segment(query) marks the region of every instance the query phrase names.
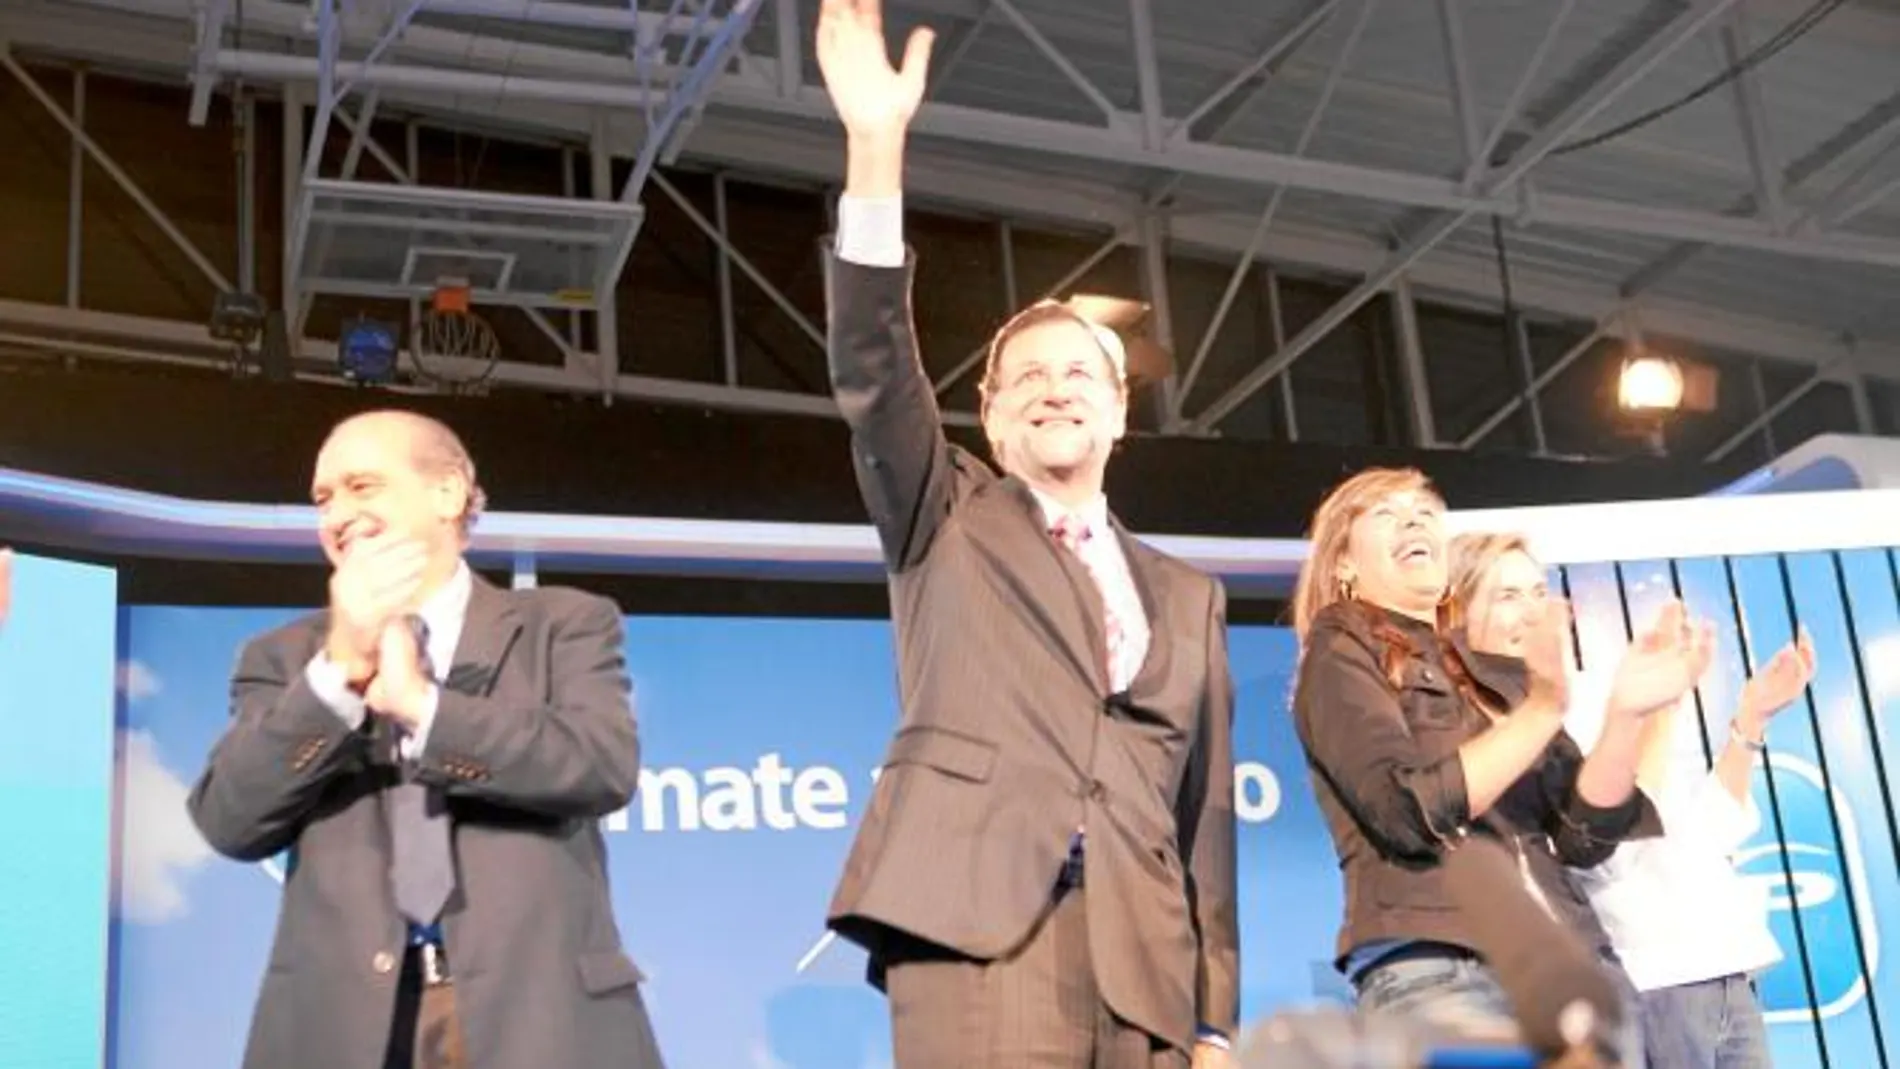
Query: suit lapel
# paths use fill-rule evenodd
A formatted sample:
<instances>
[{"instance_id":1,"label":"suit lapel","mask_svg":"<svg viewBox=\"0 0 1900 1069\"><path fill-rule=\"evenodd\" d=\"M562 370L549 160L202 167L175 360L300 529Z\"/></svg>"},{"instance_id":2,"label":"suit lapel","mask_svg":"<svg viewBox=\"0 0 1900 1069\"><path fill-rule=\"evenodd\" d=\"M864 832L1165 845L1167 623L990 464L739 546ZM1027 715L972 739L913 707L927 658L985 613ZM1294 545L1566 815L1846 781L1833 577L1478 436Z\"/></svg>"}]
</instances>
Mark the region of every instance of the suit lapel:
<instances>
[{"instance_id":1,"label":"suit lapel","mask_svg":"<svg viewBox=\"0 0 1900 1069\"><path fill-rule=\"evenodd\" d=\"M1084 564L1050 535L1043 511L1028 486L1012 476L992 484L980 499L983 508L996 514L998 522L988 527L1004 537L998 549L1008 564L1007 573L1018 576L1027 588L1027 603L1046 615L1052 633L1063 640L1063 650L1099 689L1106 690L1106 643L1101 596Z\"/></svg>"},{"instance_id":2,"label":"suit lapel","mask_svg":"<svg viewBox=\"0 0 1900 1069\"><path fill-rule=\"evenodd\" d=\"M1117 517L1111 514L1109 521L1128 567L1133 584L1138 594L1148 627L1149 639L1142 662L1136 669L1130 688L1151 670L1165 664L1166 644L1171 631L1166 621L1162 599L1164 585L1152 551L1128 532Z\"/></svg>"},{"instance_id":3,"label":"suit lapel","mask_svg":"<svg viewBox=\"0 0 1900 1069\"><path fill-rule=\"evenodd\" d=\"M520 633L522 626L509 597L478 575L474 575L464 622L451 666L444 679L443 688L470 696L483 697L491 692L503 662Z\"/></svg>"}]
</instances>

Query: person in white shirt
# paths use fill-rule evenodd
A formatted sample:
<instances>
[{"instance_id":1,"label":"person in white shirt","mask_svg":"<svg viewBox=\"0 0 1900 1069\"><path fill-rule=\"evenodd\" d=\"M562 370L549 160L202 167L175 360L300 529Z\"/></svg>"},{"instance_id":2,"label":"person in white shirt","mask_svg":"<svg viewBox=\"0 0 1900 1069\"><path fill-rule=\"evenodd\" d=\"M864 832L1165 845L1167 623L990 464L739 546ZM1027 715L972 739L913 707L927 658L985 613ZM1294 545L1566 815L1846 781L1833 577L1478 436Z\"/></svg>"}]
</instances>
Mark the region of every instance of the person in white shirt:
<instances>
[{"instance_id":1,"label":"person in white shirt","mask_svg":"<svg viewBox=\"0 0 1900 1069\"><path fill-rule=\"evenodd\" d=\"M1806 633L1779 651L1747 680L1711 768L1706 767L1699 733L1680 722L1694 713L1679 705L1650 719L1637 781L1664 818L1665 835L1622 844L1607 862L1575 873L1638 996L1649 1069L1768 1069L1771 1054L1752 975L1780 960L1782 954L1768 926L1766 895L1735 872L1730 856L1759 829L1761 817L1749 790L1768 720L1800 696L1816 670L1813 646ZM1520 535L1467 533L1452 544L1452 588L1474 648L1506 654L1522 643L1539 604L1547 597L1545 571ZM1587 753L1600 734L1609 679L1602 671L1585 671L1573 680L1565 728Z\"/></svg>"}]
</instances>

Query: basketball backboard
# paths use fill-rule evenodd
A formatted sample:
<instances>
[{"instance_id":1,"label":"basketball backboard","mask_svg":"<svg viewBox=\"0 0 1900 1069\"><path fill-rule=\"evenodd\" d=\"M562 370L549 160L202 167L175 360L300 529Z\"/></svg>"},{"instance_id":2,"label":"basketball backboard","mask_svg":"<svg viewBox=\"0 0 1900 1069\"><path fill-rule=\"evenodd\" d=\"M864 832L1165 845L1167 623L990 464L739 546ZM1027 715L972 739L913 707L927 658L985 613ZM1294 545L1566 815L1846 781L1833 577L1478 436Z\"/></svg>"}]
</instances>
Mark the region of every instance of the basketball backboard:
<instances>
[{"instance_id":1,"label":"basketball backboard","mask_svg":"<svg viewBox=\"0 0 1900 1069\"><path fill-rule=\"evenodd\" d=\"M557 309L592 309L615 283L645 215L642 205L623 201L517 195L473 190L319 178L304 183L295 240L300 286L303 292L406 299L429 297L443 279L466 279L473 303Z\"/></svg>"}]
</instances>

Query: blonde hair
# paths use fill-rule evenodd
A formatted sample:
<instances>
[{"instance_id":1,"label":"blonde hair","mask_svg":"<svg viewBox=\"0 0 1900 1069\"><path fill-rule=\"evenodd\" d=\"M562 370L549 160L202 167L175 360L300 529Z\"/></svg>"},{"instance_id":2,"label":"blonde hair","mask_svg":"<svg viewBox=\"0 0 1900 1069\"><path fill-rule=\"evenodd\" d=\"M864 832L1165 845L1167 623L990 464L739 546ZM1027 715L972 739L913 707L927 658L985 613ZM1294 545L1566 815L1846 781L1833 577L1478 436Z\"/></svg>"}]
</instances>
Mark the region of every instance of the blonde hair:
<instances>
[{"instance_id":1,"label":"blonde hair","mask_svg":"<svg viewBox=\"0 0 1900 1069\"><path fill-rule=\"evenodd\" d=\"M1337 576L1338 567L1349 548L1350 529L1354 521L1388 495L1405 492L1423 492L1439 497L1437 490L1423 473L1415 469L1369 468L1351 477L1334 489L1316 509L1308 534L1309 552L1298 578L1292 600L1293 629L1303 649L1310 626L1322 610L1348 596Z\"/></svg>"},{"instance_id":2,"label":"blonde hair","mask_svg":"<svg viewBox=\"0 0 1900 1069\"><path fill-rule=\"evenodd\" d=\"M1514 551L1535 559L1525 535L1513 532L1472 533L1457 535L1448 547L1448 587L1446 604L1442 614L1444 627L1448 630L1462 629L1468 622L1470 609L1484 584L1500 561Z\"/></svg>"}]
</instances>

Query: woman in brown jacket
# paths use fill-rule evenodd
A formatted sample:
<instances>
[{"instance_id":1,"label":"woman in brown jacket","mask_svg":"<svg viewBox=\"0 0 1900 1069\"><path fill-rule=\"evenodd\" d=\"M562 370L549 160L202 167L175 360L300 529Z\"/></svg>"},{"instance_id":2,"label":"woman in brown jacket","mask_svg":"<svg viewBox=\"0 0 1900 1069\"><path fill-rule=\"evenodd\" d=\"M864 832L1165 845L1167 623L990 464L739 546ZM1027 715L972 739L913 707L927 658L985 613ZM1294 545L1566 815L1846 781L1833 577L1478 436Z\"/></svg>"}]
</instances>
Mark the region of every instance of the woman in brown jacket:
<instances>
[{"instance_id":1,"label":"woman in brown jacket","mask_svg":"<svg viewBox=\"0 0 1900 1069\"><path fill-rule=\"evenodd\" d=\"M1302 653L1293 711L1315 789L1340 859L1347 903L1335 959L1369 1012L1406 1015L1471 1039L1515 1040L1508 1002L1493 973L1473 949L1467 920L1446 892L1438 865L1441 854L1469 835L1492 836L1514 852L1530 892L1585 938L1603 943L1595 917L1565 877L1564 865L1588 868L1606 859L1622 839L1660 834L1660 820L1634 783L1643 717L1685 694L1708 664L1709 636L1701 627L1636 645L1619 670L1605 739L1586 759L1563 731L1570 632L1567 606L1551 601L1521 659L1475 654L1457 631L1441 635L1439 615L1448 589L1444 502L1420 473L1371 468L1336 488L1316 512L1292 610Z\"/></svg>"}]
</instances>

